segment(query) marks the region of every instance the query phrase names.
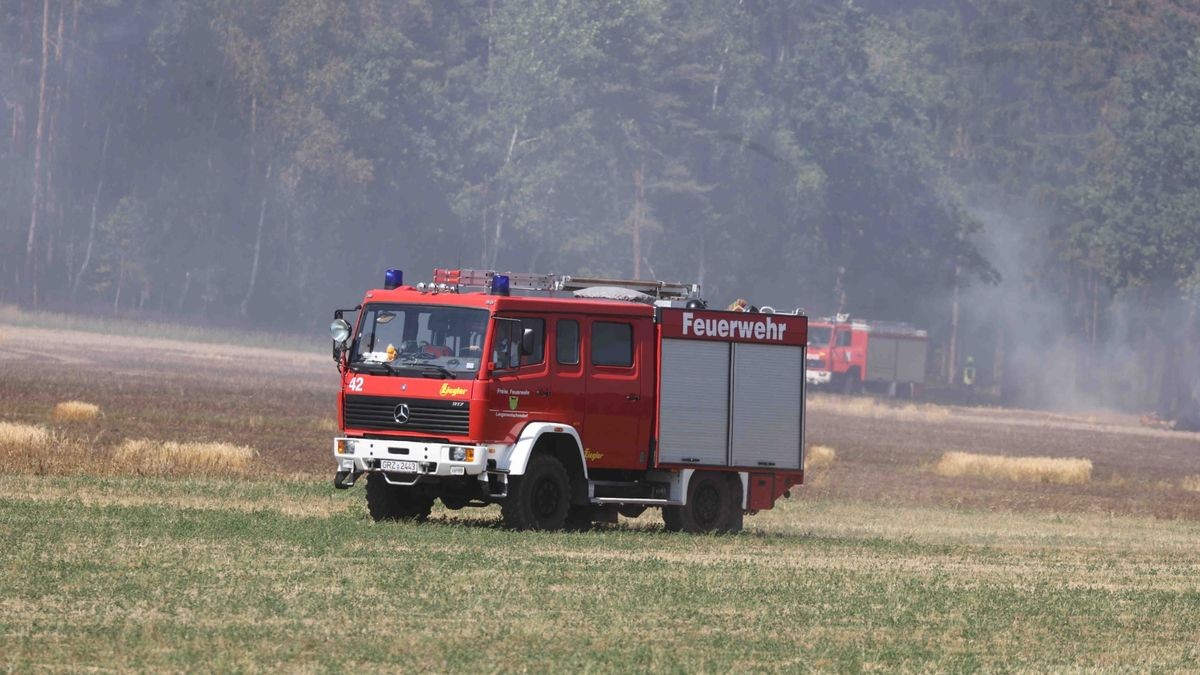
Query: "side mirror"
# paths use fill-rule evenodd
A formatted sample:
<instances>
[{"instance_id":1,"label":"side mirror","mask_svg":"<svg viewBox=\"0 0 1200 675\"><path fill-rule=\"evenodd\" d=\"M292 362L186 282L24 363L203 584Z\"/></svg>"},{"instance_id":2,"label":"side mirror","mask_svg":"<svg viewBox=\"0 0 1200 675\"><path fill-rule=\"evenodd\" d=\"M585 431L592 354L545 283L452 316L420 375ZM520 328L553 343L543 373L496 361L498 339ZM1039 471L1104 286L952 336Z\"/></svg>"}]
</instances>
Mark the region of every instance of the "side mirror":
<instances>
[{"instance_id":1,"label":"side mirror","mask_svg":"<svg viewBox=\"0 0 1200 675\"><path fill-rule=\"evenodd\" d=\"M521 340L520 347L520 355L527 356L534 354L535 342L535 337L533 329L524 329Z\"/></svg>"}]
</instances>

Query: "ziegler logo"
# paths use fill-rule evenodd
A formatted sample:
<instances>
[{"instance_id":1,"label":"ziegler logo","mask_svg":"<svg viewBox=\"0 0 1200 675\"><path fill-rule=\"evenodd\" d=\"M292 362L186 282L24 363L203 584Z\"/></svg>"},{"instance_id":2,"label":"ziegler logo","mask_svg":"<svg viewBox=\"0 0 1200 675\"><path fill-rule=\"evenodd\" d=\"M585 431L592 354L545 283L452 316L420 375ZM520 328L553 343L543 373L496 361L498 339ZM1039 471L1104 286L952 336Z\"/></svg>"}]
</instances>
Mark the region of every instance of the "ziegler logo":
<instances>
[{"instance_id":1,"label":"ziegler logo","mask_svg":"<svg viewBox=\"0 0 1200 675\"><path fill-rule=\"evenodd\" d=\"M452 396L459 396L467 394L468 390L462 387L453 387L447 383L443 382L439 391L439 395L443 397Z\"/></svg>"},{"instance_id":2,"label":"ziegler logo","mask_svg":"<svg viewBox=\"0 0 1200 675\"><path fill-rule=\"evenodd\" d=\"M683 321L682 330L683 335L718 337L778 341L782 341L788 324L782 322L777 323L769 316L763 319L696 319L692 312L684 312L682 316Z\"/></svg>"}]
</instances>

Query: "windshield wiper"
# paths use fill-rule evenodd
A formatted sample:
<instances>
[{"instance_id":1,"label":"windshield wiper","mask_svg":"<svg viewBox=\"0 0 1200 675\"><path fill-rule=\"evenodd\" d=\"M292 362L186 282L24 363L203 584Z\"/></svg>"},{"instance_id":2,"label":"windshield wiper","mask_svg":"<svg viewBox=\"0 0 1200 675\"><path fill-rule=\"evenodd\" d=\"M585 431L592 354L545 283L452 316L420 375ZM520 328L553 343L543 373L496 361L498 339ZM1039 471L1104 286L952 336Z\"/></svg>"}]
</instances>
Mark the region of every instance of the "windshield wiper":
<instances>
[{"instance_id":1,"label":"windshield wiper","mask_svg":"<svg viewBox=\"0 0 1200 675\"><path fill-rule=\"evenodd\" d=\"M401 366L410 367L434 369L448 379L457 379L456 374L447 368L436 364L414 360L401 362Z\"/></svg>"},{"instance_id":2,"label":"windshield wiper","mask_svg":"<svg viewBox=\"0 0 1200 675\"><path fill-rule=\"evenodd\" d=\"M390 363L386 362L359 361L350 363L350 368L356 372L363 370L370 372L376 370L376 367L381 367L390 375L396 375L397 371Z\"/></svg>"},{"instance_id":3,"label":"windshield wiper","mask_svg":"<svg viewBox=\"0 0 1200 675\"><path fill-rule=\"evenodd\" d=\"M383 369L389 375L398 375L402 369L408 368L419 369L428 369L436 372L449 379L457 379L457 374L453 371L436 364L417 361L405 361L398 364L399 368L391 362L383 361L373 362L362 361L349 364L354 371L366 370L370 372L378 367Z\"/></svg>"}]
</instances>

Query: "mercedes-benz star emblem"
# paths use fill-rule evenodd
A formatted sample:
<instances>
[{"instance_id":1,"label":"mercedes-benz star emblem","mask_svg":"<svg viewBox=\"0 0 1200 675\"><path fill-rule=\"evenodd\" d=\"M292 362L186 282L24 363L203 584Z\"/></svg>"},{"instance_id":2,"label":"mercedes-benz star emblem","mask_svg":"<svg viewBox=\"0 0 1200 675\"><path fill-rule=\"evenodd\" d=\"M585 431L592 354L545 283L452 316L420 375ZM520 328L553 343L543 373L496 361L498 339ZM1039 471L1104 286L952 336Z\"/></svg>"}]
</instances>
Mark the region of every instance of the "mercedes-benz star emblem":
<instances>
[{"instance_id":1,"label":"mercedes-benz star emblem","mask_svg":"<svg viewBox=\"0 0 1200 675\"><path fill-rule=\"evenodd\" d=\"M394 409L393 413L394 419L397 424L405 424L409 421L410 415L409 405L405 404L399 404Z\"/></svg>"}]
</instances>

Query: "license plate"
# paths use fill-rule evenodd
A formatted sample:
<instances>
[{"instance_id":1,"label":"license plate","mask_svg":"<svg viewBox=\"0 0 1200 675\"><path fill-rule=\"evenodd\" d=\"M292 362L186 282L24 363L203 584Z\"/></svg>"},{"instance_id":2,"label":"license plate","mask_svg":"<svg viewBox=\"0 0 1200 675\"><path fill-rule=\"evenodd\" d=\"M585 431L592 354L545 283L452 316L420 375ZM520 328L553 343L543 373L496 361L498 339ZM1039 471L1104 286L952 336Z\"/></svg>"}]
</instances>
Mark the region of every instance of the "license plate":
<instances>
[{"instance_id":1,"label":"license plate","mask_svg":"<svg viewBox=\"0 0 1200 675\"><path fill-rule=\"evenodd\" d=\"M413 461L385 460L380 461L380 467L383 471L406 473L416 473L420 470L417 462Z\"/></svg>"}]
</instances>

